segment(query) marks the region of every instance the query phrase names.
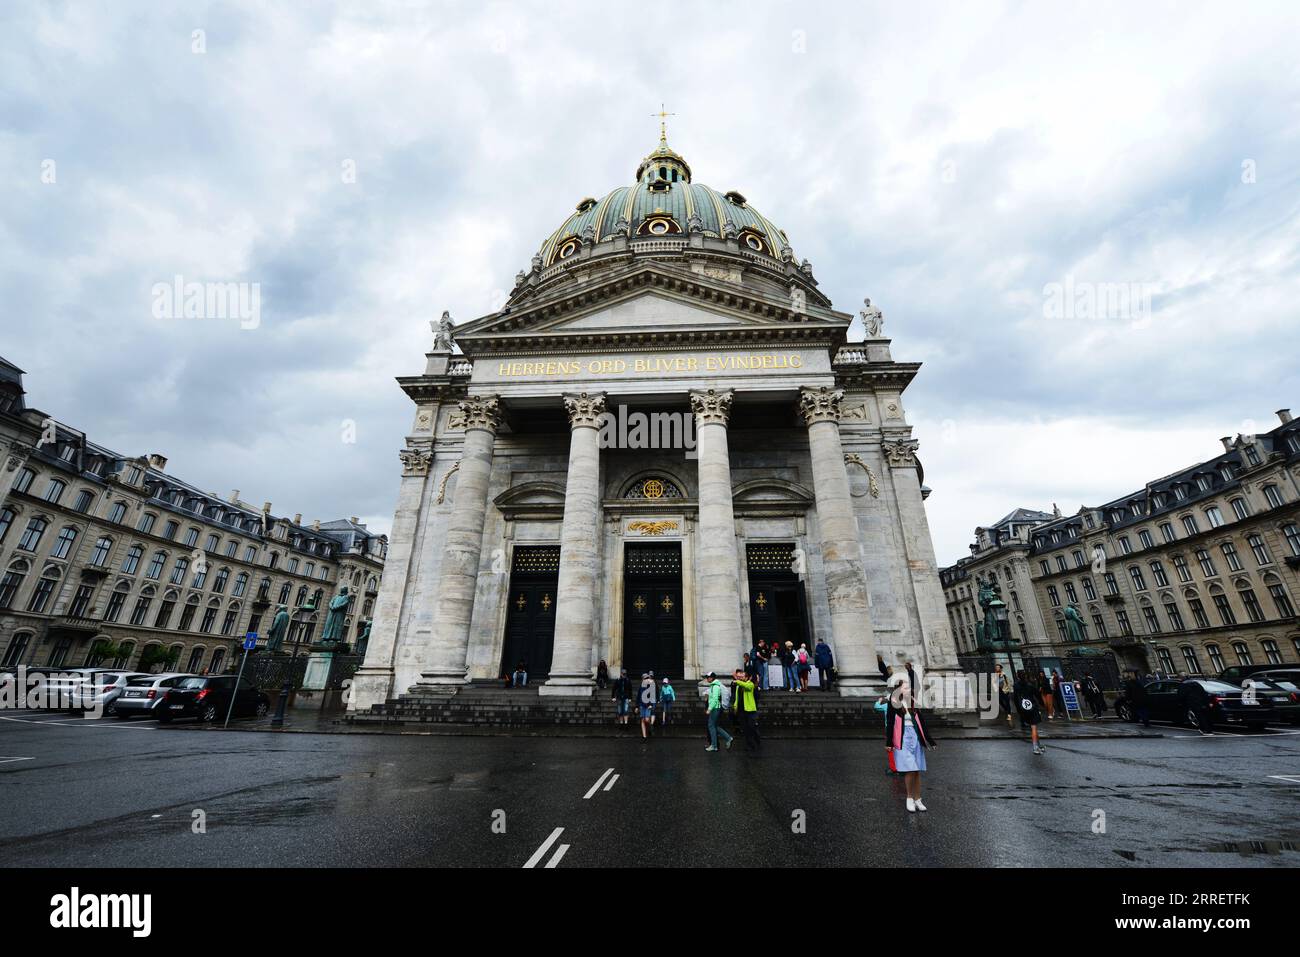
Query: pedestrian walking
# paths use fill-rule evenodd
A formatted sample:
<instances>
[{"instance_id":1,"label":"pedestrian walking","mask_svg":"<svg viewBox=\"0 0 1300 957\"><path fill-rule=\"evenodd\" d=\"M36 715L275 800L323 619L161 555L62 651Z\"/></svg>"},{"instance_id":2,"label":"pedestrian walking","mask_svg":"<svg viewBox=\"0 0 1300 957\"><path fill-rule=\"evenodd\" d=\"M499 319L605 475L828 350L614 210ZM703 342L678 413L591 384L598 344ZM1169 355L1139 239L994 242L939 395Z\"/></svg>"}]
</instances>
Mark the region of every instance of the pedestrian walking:
<instances>
[{"instance_id":1,"label":"pedestrian walking","mask_svg":"<svg viewBox=\"0 0 1300 957\"><path fill-rule=\"evenodd\" d=\"M1064 698L1064 693L1061 686L1065 681L1063 674L1059 669L1052 676L1051 681L1055 707L1067 720L1069 718L1068 711L1065 705Z\"/></svg>"},{"instance_id":2,"label":"pedestrian walking","mask_svg":"<svg viewBox=\"0 0 1300 957\"><path fill-rule=\"evenodd\" d=\"M758 686L760 690L765 691L769 690L769 674L768 669L770 658L770 653L765 641L760 639L757 643L756 650L758 669L759 682Z\"/></svg>"},{"instance_id":3,"label":"pedestrian walking","mask_svg":"<svg viewBox=\"0 0 1300 957\"><path fill-rule=\"evenodd\" d=\"M793 642L787 641L781 649L780 656L783 672L783 680L785 688L793 692L797 690L797 684L796 665Z\"/></svg>"},{"instance_id":4,"label":"pedestrian walking","mask_svg":"<svg viewBox=\"0 0 1300 957\"><path fill-rule=\"evenodd\" d=\"M799 683L799 690L807 693L812 665L811 658L805 643L801 643L796 655L797 671Z\"/></svg>"},{"instance_id":5,"label":"pedestrian walking","mask_svg":"<svg viewBox=\"0 0 1300 957\"><path fill-rule=\"evenodd\" d=\"M733 686L732 710L745 739L746 751L761 750L761 742L757 725L757 708L754 681L742 671L738 669L733 675Z\"/></svg>"},{"instance_id":6,"label":"pedestrian walking","mask_svg":"<svg viewBox=\"0 0 1300 957\"><path fill-rule=\"evenodd\" d=\"M659 698L659 703L662 720L661 724L665 729L670 722L670 718L676 695L669 678L665 676L662 680Z\"/></svg>"},{"instance_id":7,"label":"pedestrian walking","mask_svg":"<svg viewBox=\"0 0 1300 957\"><path fill-rule=\"evenodd\" d=\"M1054 702L1055 698L1051 683L1045 673L1037 671L1036 693L1048 715L1048 720L1055 720Z\"/></svg>"},{"instance_id":8,"label":"pedestrian walking","mask_svg":"<svg viewBox=\"0 0 1300 957\"><path fill-rule=\"evenodd\" d=\"M616 703L616 720L618 724L626 726L628 722L632 696L632 687L626 669L622 669L619 678L613 682L611 699Z\"/></svg>"},{"instance_id":9,"label":"pedestrian walking","mask_svg":"<svg viewBox=\"0 0 1300 957\"><path fill-rule=\"evenodd\" d=\"M1086 674L1083 680L1083 690L1091 708L1094 718L1101 718L1105 711L1104 697L1098 684L1092 674Z\"/></svg>"},{"instance_id":10,"label":"pedestrian walking","mask_svg":"<svg viewBox=\"0 0 1300 957\"><path fill-rule=\"evenodd\" d=\"M609 680L608 665L602 658L598 663L596 678L598 689L602 691L607 687Z\"/></svg>"},{"instance_id":11,"label":"pedestrian walking","mask_svg":"<svg viewBox=\"0 0 1300 957\"><path fill-rule=\"evenodd\" d=\"M1015 703L1019 713L1022 726L1029 726L1034 754L1038 755L1043 753L1045 749L1040 744L1037 726L1040 720L1040 713L1038 709L1039 693L1038 683L1027 670L1022 670L1014 687Z\"/></svg>"},{"instance_id":12,"label":"pedestrian walking","mask_svg":"<svg viewBox=\"0 0 1300 957\"><path fill-rule=\"evenodd\" d=\"M893 754L896 771L903 776L907 796L906 805L908 812L927 811L921 799L921 774L927 770L925 750L937 746L928 734L921 712L916 706L911 684L904 673L890 678L894 688L888 702L885 723L885 747Z\"/></svg>"},{"instance_id":13,"label":"pedestrian walking","mask_svg":"<svg viewBox=\"0 0 1300 957\"><path fill-rule=\"evenodd\" d=\"M711 752L718 751L717 742L719 735L724 739L726 747L730 749L734 738L724 729L718 726L718 722L722 715L723 709L722 699L723 687L715 672L710 672L705 676L708 683L707 712L707 725L710 743L705 750Z\"/></svg>"},{"instance_id":14,"label":"pedestrian walking","mask_svg":"<svg viewBox=\"0 0 1300 957\"><path fill-rule=\"evenodd\" d=\"M1189 717L1195 716L1195 726L1202 735L1211 735L1213 725L1210 713L1210 695L1197 680L1185 680L1178 686L1177 695L1183 713Z\"/></svg>"},{"instance_id":15,"label":"pedestrian walking","mask_svg":"<svg viewBox=\"0 0 1300 957\"><path fill-rule=\"evenodd\" d=\"M993 685L998 695L1000 713L1005 714L1009 730L1013 727L1012 716L1011 695L1012 687L1009 677L1004 673L1002 665L996 664L993 678Z\"/></svg>"},{"instance_id":16,"label":"pedestrian walking","mask_svg":"<svg viewBox=\"0 0 1300 957\"><path fill-rule=\"evenodd\" d=\"M1150 726L1147 694L1144 681L1135 673L1125 685L1124 690L1126 699L1136 720L1140 721L1145 728Z\"/></svg>"},{"instance_id":17,"label":"pedestrian walking","mask_svg":"<svg viewBox=\"0 0 1300 957\"><path fill-rule=\"evenodd\" d=\"M651 725L655 711L656 691L654 680L650 673L644 673L639 689L639 711L641 735L644 740L648 739L649 729Z\"/></svg>"},{"instance_id":18,"label":"pedestrian walking","mask_svg":"<svg viewBox=\"0 0 1300 957\"><path fill-rule=\"evenodd\" d=\"M822 639L818 639L814 651L814 661L819 677L819 686L823 692L831 690L834 666L833 655L829 645Z\"/></svg>"}]
</instances>

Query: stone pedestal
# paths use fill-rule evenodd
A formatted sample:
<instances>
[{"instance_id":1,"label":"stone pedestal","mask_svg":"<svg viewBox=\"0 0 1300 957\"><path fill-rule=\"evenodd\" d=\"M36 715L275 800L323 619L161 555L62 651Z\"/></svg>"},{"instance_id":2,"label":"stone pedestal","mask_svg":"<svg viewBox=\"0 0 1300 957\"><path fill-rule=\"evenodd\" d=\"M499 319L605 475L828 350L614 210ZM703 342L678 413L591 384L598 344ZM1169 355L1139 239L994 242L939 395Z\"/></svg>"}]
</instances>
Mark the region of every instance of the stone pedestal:
<instances>
[{"instance_id":1,"label":"stone pedestal","mask_svg":"<svg viewBox=\"0 0 1300 957\"><path fill-rule=\"evenodd\" d=\"M832 631L831 644L839 674L835 687L844 696L877 695L881 682L878 667L861 551L839 430L841 391L827 387L801 390L800 410L808 429L818 524Z\"/></svg>"},{"instance_id":2,"label":"stone pedestal","mask_svg":"<svg viewBox=\"0 0 1300 957\"><path fill-rule=\"evenodd\" d=\"M744 652L741 617L744 612L740 600L737 548L728 442L728 420L734 392L709 389L690 393L691 406L696 418L699 491L696 561L698 571L701 624L698 644L698 658L702 673L728 674L739 665Z\"/></svg>"},{"instance_id":3,"label":"stone pedestal","mask_svg":"<svg viewBox=\"0 0 1300 957\"><path fill-rule=\"evenodd\" d=\"M606 396L602 393L582 393L563 397L571 428L571 438L562 529L554 641L549 680L539 687L539 694L590 697L595 687L591 665L595 633L596 581L600 519L599 457L599 418L605 412Z\"/></svg>"},{"instance_id":4,"label":"stone pedestal","mask_svg":"<svg viewBox=\"0 0 1300 957\"><path fill-rule=\"evenodd\" d=\"M441 685L460 685L466 683L468 645L481 551L488 490L496 432L499 422L499 404L496 396L480 395L460 402L459 407L466 419L466 434L460 463L457 491L448 525L438 586L438 596L432 631L433 648L429 658L430 668L422 673L417 689Z\"/></svg>"}]
</instances>

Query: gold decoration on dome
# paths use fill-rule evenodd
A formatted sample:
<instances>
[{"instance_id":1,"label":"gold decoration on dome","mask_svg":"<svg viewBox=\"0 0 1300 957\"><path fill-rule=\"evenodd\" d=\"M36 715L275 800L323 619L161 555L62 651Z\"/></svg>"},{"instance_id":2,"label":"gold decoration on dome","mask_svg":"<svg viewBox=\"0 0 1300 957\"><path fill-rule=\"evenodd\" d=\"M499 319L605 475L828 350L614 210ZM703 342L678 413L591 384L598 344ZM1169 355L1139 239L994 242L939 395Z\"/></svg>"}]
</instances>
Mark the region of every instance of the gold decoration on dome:
<instances>
[{"instance_id":1,"label":"gold decoration on dome","mask_svg":"<svg viewBox=\"0 0 1300 957\"><path fill-rule=\"evenodd\" d=\"M651 536L657 536L661 535L666 531L678 529L678 523L674 521L659 521L655 522L645 521L633 521L628 526L628 531L640 532L644 535Z\"/></svg>"},{"instance_id":2,"label":"gold decoration on dome","mask_svg":"<svg viewBox=\"0 0 1300 957\"><path fill-rule=\"evenodd\" d=\"M661 108L659 112L655 114L651 114L652 117L658 117L660 121L660 143L666 146L666 118L670 116L675 116L675 113L666 112L664 104L661 101Z\"/></svg>"}]
</instances>

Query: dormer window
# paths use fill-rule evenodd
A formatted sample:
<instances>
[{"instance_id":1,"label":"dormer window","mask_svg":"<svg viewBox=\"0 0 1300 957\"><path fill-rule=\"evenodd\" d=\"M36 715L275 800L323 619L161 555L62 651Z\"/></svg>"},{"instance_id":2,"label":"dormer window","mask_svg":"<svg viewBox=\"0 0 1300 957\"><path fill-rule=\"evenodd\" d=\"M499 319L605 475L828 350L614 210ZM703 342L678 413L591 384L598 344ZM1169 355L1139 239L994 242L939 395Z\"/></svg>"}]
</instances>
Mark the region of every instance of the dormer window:
<instances>
[{"instance_id":1,"label":"dormer window","mask_svg":"<svg viewBox=\"0 0 1300 957\"><path fill-rule=\"evenodd\" d=\"M737 191L732 190L724 194L724 198L729 202L736 206L743 208L747 205L747 199Z\"/></svg>"},{"instance_id":2,"label":"dormer window","mask_svg":"<svg viewBox=\"0 0 1300 957\"><path fill-rule=\"evenodd\" d=\"M570 257L579 251L580 247L580 240L576 237L570 237L562 242L554 258L554 261L562 260Z\"/></svg>"},{"instance_id":3,"label":"dormer window","mask_svg":"<svg viewBox=\"0 0 1300 957\"><path fill-rule=\"evenodd\" d=\"M593 198L588 197L583 199L576 205L576 213L584 213L595 207L597 201Z\"/></svg>"},{"instance_id":4,"label":"dormer window","mask_svg":"<svg viewBox=\"0 0 1300 957\"><path fill-rule=\"evenodd\" d=\"M663 236L681 233L681 228L672 218L665 215L653 215L642 223L638 230L638 235L646 235Z\"/></svg>"},{"instance_id":5,"label":"dormer window","mask_svg":"<svg viewBox=\"0 0 1300 957\"><path fill-rule=\"evenodd\" d=\"M761 253L770 254L770 250L765 242L763 237L757 230L751 229L746 229L741 234L740 241L743 245L752 250Z\"/></svg>"}]
</instances>

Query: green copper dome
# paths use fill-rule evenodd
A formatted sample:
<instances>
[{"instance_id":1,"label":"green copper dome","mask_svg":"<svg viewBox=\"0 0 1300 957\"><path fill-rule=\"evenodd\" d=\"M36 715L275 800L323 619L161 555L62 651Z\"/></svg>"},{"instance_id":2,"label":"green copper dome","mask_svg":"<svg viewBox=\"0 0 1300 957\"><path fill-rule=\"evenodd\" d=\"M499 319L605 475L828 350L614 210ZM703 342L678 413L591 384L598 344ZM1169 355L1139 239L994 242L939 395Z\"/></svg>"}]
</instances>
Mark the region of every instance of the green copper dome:
<instances>
[{"instance_id":1,"label":"green copper dome","mask_svg":"<svg viewBox=\"0 0 1300 957\"><path fill-rule=\"evenodd\" d=\"M744 248L777 259L789 244L785 233L746 202L745 197L734 191L724 192L691 181L691 169L684 159L671 149L662 135L658 147L637 166L635 185L617 187L600 199L584 198L561 226L544 242L538 253L546 266L573 254L586 236L597 243L624 230L634 239L678 236L683 238L693 230L715 238L735 237Z\"/></svg>"}]
</instances>

